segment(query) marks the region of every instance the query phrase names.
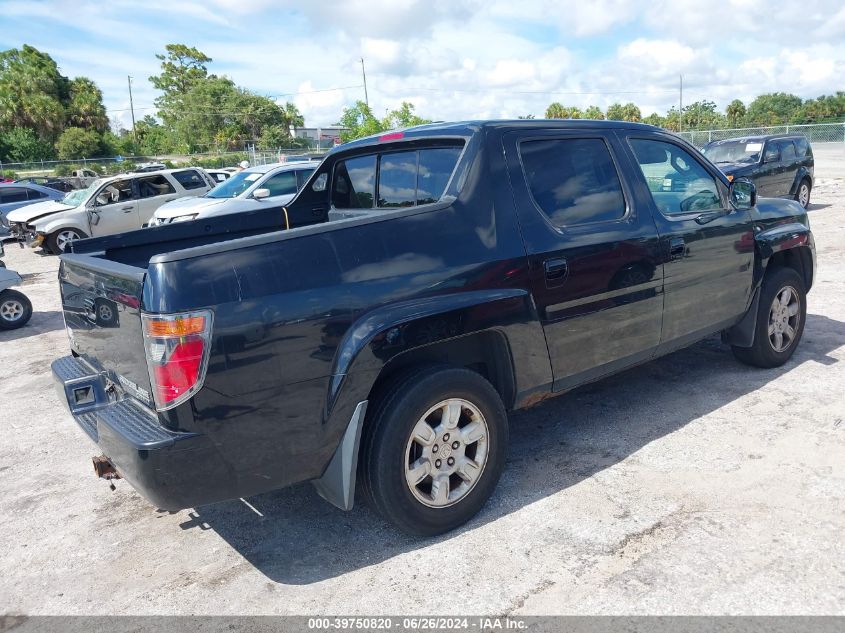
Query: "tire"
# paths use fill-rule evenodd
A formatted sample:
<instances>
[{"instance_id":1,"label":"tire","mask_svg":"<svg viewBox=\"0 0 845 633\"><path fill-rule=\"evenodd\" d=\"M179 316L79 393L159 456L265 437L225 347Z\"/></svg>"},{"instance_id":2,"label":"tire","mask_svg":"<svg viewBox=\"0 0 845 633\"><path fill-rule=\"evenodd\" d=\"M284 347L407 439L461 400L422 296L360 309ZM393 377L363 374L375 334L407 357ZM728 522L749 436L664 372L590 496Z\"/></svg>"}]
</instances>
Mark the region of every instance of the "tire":
<instances>
[{"instance_id":1,"label":"tire","mask_svg":"<svg viewBox=\"0 0 845 633\"><path fill-rule=\"evenodd\" d=\"M504 467L508 440L508 424L504 406L498 394L490 383L477 373L467 369L440 365L429 365L406 372L390 381L374 399L372 411L368 416L361 447L359 481L368 503L384 518L405 533L420 536L432 536L449 531L467 522L481 509L493 492ZM424 474L414 486L406 479L413 474ZM427 437L425 443L413 437L415 429Z\"/></svg>"},{"instance_id":2,"label":"tire","mask_svg":"<svg viewBox=\"0 0 845 633\"><path fill-rule=\"evenodd\" d=\"M761 368L772 368L781 366L791 358L800 341L806 319L806 296L803 279L793 268L778 268L767 273L762 284L753 344L750 348L731 347L735 357L744 363ZM783 301L785 297L788 299L784 307ZM774 329L770 333L770 326Z\"/></svg>"},{"instance_id":3,"label":"tire","mask_svg":"<svg viewBox=\"0 0 845 633\"><path fill-rule=\"evenodd\" d=\"M59 255L64 253L67 241L71 239L83 239L89 237L85 233L77 229L65 228L50 234L45 241L47 248L52 254Z\"/></svg>"},{"instance_id":4,"label":"tire","mask_svg":"<svg viewBox=\"0 0 845 633\"><path fill-rule=\"evenodd\" d=\"M801 180L795 195L795 200L799 202L805 210L808 208L810 202L811 186L809 179L805 178Z\"/></svg>"},{"instance_id":5,"label":"tire","mask_svg":"<svg viewBox=\"0 0 845 633\"><path fill-rule=\"evenodd\" d=\"M14 290L8 289L0 292L0 329L8 330L22 327L30 320L32 313L32 305L30 301L24 294Z\"/></svg>"}]
</instances>

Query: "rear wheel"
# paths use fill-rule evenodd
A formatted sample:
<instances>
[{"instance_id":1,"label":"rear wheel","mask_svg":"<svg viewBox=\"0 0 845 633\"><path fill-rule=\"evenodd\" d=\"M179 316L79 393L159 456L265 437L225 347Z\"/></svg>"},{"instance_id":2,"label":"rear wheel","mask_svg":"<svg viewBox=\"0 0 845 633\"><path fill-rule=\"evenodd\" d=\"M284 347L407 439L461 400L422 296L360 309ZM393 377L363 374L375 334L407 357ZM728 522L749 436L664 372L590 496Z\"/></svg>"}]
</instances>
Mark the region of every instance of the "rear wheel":
<instances>
[{"instance_id":1,"label":"rear wheel","mask_svg":"<svg viewBox=\"0 0 845 633\"><path fill-rule=\"evenodd\" d=\"M52 253L57 255L65 252L69 243L74 240L82 239L88 237L85 233L76 229L67 228L61 229L49 235L46 240L47 247Z\"/></svg>"},{"instance_id":2,"label":"rear wheel","mask_svg":"<svg viewBox=\"0 0 845 633\"><path fill-rule=\"evenodd\" d=\"M795 195L795 200L801 204L803 208L807 209L809 205L811 189L810 181L805 178L800 183Z\"/></svg>"},{"instance_id":3,"label":"rear wheel","mask_svg":"<svg viewBox=\"0 0 845 633\"><path fill-rule=\"evenodd\" d=\"M14 329L24 326L29 320L32 313L32 305L28 298L23 294L14 290L8 289L0 292L0 329Z\"/></svg>"},{"instance_id":4,"label":"rear wheel","mask_svg":"<svg viewBox=\"0 0 845 633\"><path fill-rule=\"evenodd\" d=\"M768 368L781 366L791 357L797 347L802 335L806 318L806 297L802 277L792 268L779 268L767 274L762 284L753 345L749 348L732 347L735 356L744 363L759 367Z\"/></svg>"},{"instance_id":5,"label":"rear wheel","mask_svg":"<svg viewBox=\"0 0 845 633\"><path fill-rule=\"evenodd\" d=\"M412 371L395 380L376 400L365 431L361 457L361 484L370 503L384 518L406 533L425 536L440 534L462 525L478 512L493 492L504 467L508 432L506 414L500 397L490 383L477 373L466 369L441 366L431 366Z\"/></svg>"}]
</instances>

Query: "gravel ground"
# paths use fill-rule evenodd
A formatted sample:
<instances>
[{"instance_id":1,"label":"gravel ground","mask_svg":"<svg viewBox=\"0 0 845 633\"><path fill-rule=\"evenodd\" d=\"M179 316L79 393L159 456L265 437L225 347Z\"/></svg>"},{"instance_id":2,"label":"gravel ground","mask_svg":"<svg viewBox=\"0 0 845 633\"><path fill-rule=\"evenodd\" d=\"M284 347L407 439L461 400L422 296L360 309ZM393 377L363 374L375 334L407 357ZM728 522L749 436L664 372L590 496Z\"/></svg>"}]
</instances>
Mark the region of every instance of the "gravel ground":
<instances>
[{"instance_id":1,"label":"gravel ground","mask_svg":"<svg viewBox=\"0 0 845 633\"><path fill-rule=\"evenodd\" d=\"M7 265L21 273L36 312L27 328L0 334L0 535L4 562L0 582L0 608L3 613L48 614L726 614L845 614L845 228L845 181L825 177L813 193L811 220L817 238L819 269L810 300L805 338L790 364L767 372L742 366L716 338L512 416L512 443L508 467L491 503L464 529L430 541L399 536L363 506L345 514L322 501L308 485L250 498L176 513L157 512L122 481L114 492L93 476L89 457L96 449L61 408L49 377L49 361L67 353L55 277L58 260L7 244Z\"/></svg>"}]
</instances>

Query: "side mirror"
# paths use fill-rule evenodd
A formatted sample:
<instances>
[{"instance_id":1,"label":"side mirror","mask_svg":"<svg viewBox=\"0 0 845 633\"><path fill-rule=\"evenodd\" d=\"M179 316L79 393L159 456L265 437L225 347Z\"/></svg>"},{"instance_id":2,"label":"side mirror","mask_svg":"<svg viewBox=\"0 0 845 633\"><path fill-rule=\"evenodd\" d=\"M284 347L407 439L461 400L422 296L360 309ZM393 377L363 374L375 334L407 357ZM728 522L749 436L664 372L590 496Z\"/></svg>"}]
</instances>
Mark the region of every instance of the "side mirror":
<instances>
[{"instance_id":1,"label":"side mirror","mask_svg":"<svg viewBox=\"0 0 845 633\"><path fill-rule=\"evenodd\" d=\"M268 188L258 188L253 192L252 197L258 200L267 198L270 196L270 192Z\"/></svg>"},{"instance_id":2,"label":"side mirror","mask_svg":"<svg viewBox=\"0 0 845 633\"><path fill-rule=\"evenodd\" d=\"M729 196L732 206L736 209L749 209L755 206L757 199L756 188L752 181L746 178L739 178L732 181L729 188Z\"/></svg>"}]
</instances>

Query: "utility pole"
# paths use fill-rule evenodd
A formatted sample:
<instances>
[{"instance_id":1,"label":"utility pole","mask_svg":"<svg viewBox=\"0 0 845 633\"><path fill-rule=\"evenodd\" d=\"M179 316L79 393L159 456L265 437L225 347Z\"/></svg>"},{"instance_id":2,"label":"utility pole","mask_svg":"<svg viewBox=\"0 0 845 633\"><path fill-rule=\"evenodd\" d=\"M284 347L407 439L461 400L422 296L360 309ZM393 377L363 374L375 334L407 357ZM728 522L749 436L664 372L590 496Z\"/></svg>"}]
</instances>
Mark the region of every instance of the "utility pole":
<instances>
[{"instance_id":1,"label":"utility pole","mask_svg":"<svg viewBox=\"0 0 845 633\"><path fill-rule=\"evenodd\" d=\"M363 83L365 95L365 104L369 107L367 87L365 69L364 60L362 57L360 60L362 68Z\"/></svg>"},{"instance_id":2,"label":"utility pole","mask_svg":"<svg viewBox=\"0 0 845 633\"><path fill-rule=\"evenodd\" d=\"M683 101L683 77L684 76L680 75L679 94L679 134L682 130L682 123Z\"/></svg>"},{"instance_id":3,"label":"utility pole","mask_svg":"<svg viewBox=\"0 0 845 633\"><path fill-rule=\"evenodd\" d=\"M129 92L130 103L130 107L132 122L132 128L134 141L137 146L137 137L135 121L134 108L131 85L132 87L132 77L127 75Z\"/></svg>"}]
</instances>

